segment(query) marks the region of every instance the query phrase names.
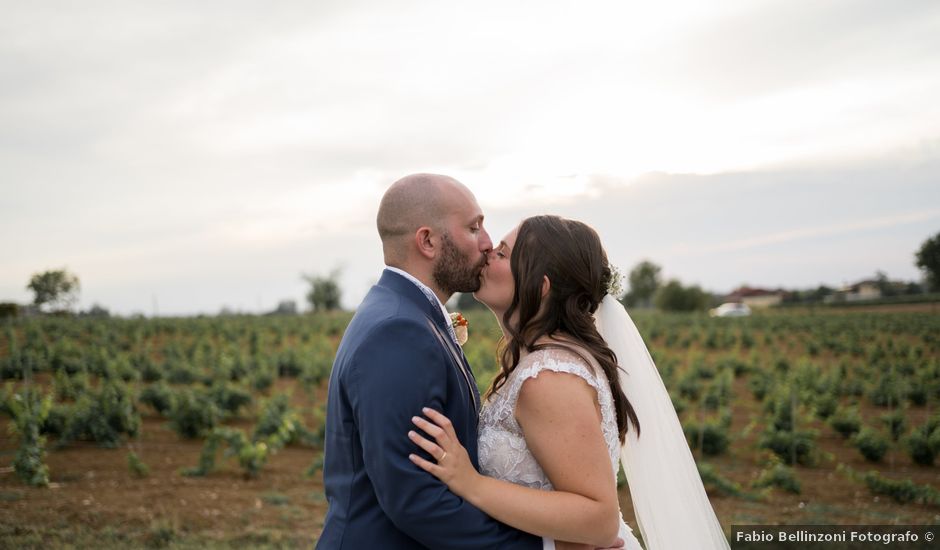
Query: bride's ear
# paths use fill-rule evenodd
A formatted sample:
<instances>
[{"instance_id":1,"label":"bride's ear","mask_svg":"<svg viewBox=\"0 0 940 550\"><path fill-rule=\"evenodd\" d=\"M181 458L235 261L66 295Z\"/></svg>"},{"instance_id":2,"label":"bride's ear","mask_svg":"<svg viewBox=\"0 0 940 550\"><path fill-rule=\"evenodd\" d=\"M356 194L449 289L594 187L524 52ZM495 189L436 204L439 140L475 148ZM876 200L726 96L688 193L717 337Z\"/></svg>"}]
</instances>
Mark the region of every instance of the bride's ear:
<instances>
[{"instance_id":1,"label":"bride's ear","mask_svg":"<svg viewBox=\"0 0 940 550\"><path fill-rule=\"evenodd\" d=\"M544 299L549 293L551 288L551 284L549 278L544 274L541 290L541 298Z\"/></svg>"}]
</instances>

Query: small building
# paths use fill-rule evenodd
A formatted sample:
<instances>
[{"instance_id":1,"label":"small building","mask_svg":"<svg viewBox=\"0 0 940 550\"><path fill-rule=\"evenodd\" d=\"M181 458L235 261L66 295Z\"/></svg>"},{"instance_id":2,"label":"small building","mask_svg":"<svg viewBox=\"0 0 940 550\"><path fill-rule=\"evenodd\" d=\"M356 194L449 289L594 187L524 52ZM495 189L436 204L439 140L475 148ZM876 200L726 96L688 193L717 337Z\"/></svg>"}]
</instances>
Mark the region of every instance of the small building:
<instances>
[{"instance_id":1,"label":"small building","mask_svg":"<svg viewBox=\"0 0 940 550\"><path fill-rule=\"evenodd\" d=\"M724 301L729 302L739 302L751 308L765 308L779 305L783 300L785 292L782 290L772 290L742 286L725 297Z\"/></svg>"},{"instance_id":2,"label":"small building","mask_svg":"<svg viewBox=\"0 0 940 550\"><path fill-rule=\"evenodd\" d=\"M848 287L846 297L846 301L851 301L872 300L881 298L882 296L881 288L878 281L870 280L862 281Z\"/></svg>"},{"instance_id":3,"label":"small building","mask_svg":"<svg viewBox=\"0 0 940 550\"><path fill-rule=\"evenodd\" d=\"M875 280L864 280L853 284L844 286L838 290L832 295L828 296L826 301L829 303L852 302L870 300L876 300L882 297L882 285L886 283Z\"/></svg>"}]
</instances>

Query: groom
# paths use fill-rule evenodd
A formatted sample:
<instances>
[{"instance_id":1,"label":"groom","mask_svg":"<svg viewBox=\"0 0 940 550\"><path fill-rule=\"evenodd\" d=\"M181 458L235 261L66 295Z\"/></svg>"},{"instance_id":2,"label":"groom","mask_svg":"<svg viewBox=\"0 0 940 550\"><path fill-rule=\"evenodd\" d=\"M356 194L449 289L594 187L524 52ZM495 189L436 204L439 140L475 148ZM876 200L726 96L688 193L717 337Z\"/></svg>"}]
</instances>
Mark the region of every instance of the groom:
<instances>
[{"instance_id":1,"label":"groom","mask_svg":"<svg viewBox=\"0 0 940 550\"><path fill-rule=\"evenodd\" d=\"M477 426L480 398L473 374L454 336L444 304L454 292L475 292L492 243L483 226L483 214L472 193L458 181L442 175L416 174L398 180L385 192L376 218L387 268L362 302L345 333L336 356L329 385L325 447L324 482L329 508L317 549L468 549L493 548L538 550L543 547L542 539L499 523L448 490L445 485L410 462L408 454L420 452L406 435L413 427L411 417L421 414L422 407L432 407L449 417L460 440L477 468Z\"/></svg>"}]
</instances>

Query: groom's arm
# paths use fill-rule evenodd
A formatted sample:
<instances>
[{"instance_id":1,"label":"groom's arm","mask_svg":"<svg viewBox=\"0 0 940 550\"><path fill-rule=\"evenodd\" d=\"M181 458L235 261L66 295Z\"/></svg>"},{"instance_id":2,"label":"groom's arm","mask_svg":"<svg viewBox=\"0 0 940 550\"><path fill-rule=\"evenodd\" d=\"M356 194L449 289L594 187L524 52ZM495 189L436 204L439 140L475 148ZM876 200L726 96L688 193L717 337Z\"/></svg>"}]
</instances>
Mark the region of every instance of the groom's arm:
<instances>
[{"instance_id":1,"label":"groom's arm","mask_svg":"<svg viewBox=\"0 0 940 550\"><path fill-rule=\"evenodd\" d=\"M543 548L541 539L499 523L448 490L444 484L412 463L408 458L409 453L424 453L407 438L408 431L414 428L410 418L420 414L423 406L445 411L447 369L452 367L446 352L424 326L407 320L397 319L377 328L356 352L347 386L362 445L364 465L381 507L397 528L429 548L441 549L512 548L537 550Z\"/></svg>"}]
</instances>

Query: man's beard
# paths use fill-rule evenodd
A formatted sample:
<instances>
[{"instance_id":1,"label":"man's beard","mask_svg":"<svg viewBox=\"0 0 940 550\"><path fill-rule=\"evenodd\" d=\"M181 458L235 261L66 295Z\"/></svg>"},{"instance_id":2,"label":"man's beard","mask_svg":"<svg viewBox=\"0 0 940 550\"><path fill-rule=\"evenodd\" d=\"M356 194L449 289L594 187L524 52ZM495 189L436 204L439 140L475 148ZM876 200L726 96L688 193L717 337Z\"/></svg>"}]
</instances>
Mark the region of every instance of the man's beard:
<instances>
[{"instance_id":1,"label":"man's beard","mask_svg":"<svg viewBox=\"0 0 940 550\"><path fill-rule=\"evenodd\" d=\"M449 294L460 292L466 293L479 291L481 285L480 274L486 262L486 256L481 254L481 259L475 263L471 257L463 255L445 233L442 237L442 251L440 259L435 266L432 274L434 281L440 290Z\"/></svg>"}]
</instances>

